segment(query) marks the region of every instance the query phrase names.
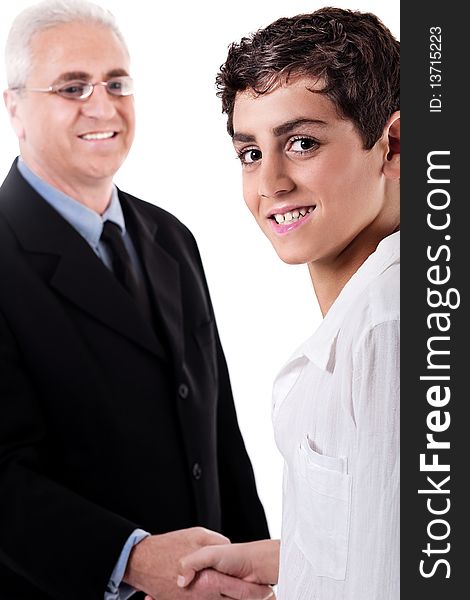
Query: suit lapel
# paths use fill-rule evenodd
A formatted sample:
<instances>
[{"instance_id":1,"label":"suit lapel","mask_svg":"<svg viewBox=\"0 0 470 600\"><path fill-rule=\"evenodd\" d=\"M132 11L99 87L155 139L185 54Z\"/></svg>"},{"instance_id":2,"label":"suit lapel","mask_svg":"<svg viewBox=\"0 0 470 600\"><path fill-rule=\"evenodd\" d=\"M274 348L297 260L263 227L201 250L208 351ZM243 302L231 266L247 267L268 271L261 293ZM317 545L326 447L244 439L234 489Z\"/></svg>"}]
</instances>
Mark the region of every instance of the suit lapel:
<instances>
[{"instance_id":1,"label":"suit lapel","mask_svg":"<svg viewBox=\"0 0 470 600\"><path fill-rule=\"evenodd\" d=\"M71 244L62 256L56 271L51 279L51 285L60 293L83 310L107 326L150 351L162 357L166 356L163 347L153 332L151 324L145 321L132 298L90 248L79 249L74 248L75 244Z\"/></svg>"},{"instance_id":2,"label":"suit lapel","mask_svg":"<svg viewBox=\"0 0 470 600\"><path fill-rule=\"evenodd\" d=\"M132 202L126 194L119 192L119 196L127 224L130 220L136 232L135 238L140 250L143 264L148 277L151 295L164 327L176 364L181 363L184 349L184 325L181 295L180 271L178 262L158 243L158 226L156 222L145 219L139 207L139 201Z\"/></svg>"},{"instance_id":3,"label":"suit lapel","mask_svg":"<svg viewBox=\"0 0 470 600\"><path fill-rule=\"evenodd\" d=\"M154 334L150 325L144 320L130 295L122 287L85 241L68 222L63 219L45 200L38 195L20 175L15 164L11 170L0 190L0 209L4 214L23 248L26 252L33 253L53 254L59 257L56 269L50 277L50 285L68 300L100 322L155 354L165 357L164 349Z\"/></svg>"}]
</instances>

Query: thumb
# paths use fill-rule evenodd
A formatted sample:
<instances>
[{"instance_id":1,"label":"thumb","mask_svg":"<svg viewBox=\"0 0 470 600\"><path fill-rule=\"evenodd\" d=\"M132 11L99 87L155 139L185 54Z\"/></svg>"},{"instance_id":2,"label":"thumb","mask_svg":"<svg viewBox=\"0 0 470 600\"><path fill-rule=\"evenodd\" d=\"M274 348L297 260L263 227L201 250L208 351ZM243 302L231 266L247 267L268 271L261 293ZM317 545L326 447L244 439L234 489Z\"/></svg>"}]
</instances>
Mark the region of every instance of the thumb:
<instances>
[{"instance_id":1,"label":"thumb","mask_svg":"<svg viewBox=\"0 0 470 600\"><path fill-rule=\"evenodd\" d=\"M194 529L198 532L197 538L197 542L200 546L219 545L224 545L230 543L230 539L218 532L202 527L198 527Z\"/></svg>"},{"instance_id":2,"label":"thumb","mask_svg":"<svg viewBox=\"0 0 470 600\"><path fill-rule=\"evenodd\" d=\"M217 552L218 547L205 546L181 559L178 565L178 572L177 583L178 587L187 587L194 578L197 572L204 569L217 566L219 559Z\"/></svg>"}]
</instances>

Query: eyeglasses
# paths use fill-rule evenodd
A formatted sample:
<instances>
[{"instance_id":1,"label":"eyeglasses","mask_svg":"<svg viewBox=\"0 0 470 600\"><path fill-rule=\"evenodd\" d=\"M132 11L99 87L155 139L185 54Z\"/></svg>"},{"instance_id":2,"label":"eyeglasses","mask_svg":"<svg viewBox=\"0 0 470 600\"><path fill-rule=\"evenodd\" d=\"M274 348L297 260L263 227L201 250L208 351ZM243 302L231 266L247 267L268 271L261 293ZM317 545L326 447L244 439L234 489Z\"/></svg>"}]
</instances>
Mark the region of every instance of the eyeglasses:
<instances>
[{"instance_id":1,"label":"eyeglasses","mask_svg":"<svg viewBox=\"0 0 470 600\"><path fill-rule=\"evenodd\" d=\"M14 90L24 89L25 91L45 93L53 93L67 99L83 101L89 98L93 93L95 86L101 85L105 87L107 92L112 95L119 97L132 95L134 92L134 86L133 79L129 76L119 76L111 78L107 81L93 83L80 80L74 80L63 83L56 84L47 88L11 88Z\"/></svg>"}]
</instances>

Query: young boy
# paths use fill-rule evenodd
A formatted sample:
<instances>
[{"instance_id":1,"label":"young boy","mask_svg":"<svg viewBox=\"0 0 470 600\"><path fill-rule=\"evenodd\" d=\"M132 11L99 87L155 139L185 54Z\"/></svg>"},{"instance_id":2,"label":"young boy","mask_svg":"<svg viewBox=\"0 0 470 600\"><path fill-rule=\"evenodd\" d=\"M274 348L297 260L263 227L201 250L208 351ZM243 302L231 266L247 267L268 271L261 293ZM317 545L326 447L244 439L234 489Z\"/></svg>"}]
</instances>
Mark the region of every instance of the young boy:
<instances>
[{"instance_id":1,"label":"young boy","mask_svg":"<svg viewBox=\"0 0 470 600\"><path fill-rule=\"evenodd\" d=\"M400 160L399 93L399 43L374 15L327 7L311 14L281 19L231 47L217 80L231 138L242 165L244 198L252 214L282 260L292 264L306 263L324 319L318 329L283 367L274 385L273 420L277 444L285 459L283 518L278 596L282 600L397 600L399 596L399 191ZM196 571L209 566L247 580L272 584L278 581L279 541L268 540L249 544L205 548L182 560L179 586L189 585ZM299 318L294 304L286 308L286 320Z\"/></svg>"}]
</instances>

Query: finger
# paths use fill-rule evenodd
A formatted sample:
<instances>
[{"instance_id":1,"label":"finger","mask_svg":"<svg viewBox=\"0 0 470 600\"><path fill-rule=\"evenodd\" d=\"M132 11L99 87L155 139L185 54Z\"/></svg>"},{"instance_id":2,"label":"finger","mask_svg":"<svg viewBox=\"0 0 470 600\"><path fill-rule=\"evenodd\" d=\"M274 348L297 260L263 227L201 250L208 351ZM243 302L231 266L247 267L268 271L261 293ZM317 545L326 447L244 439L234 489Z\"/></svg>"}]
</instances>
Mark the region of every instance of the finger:
<instances>
[{"instance_id":1,"label":"finger","mask_svg":"<svg viewBox=\"0 0 470 600\"><path fill-rule=\"evenodd\" d=\"M217 587L221 595L233 600L265 600L273 598L274 592L270 586L250 583L240 579L216 572L206 572L214 575L212 575L217 581Z\"/></svg>"},{"instance_id":2,"label":"finger","mask_svg":"<svg viewBox=\"0 0 470 600\"><path fill-rule=\"evenodd\" d=\"M274 593L272 589L268 586L257 584L253 584L242 581L242 580L236 580L237 584L224 584L224 591L220 590L221 597L233 600L275 600ZM240 581L242 585L240 587L236 587Z\"/></svg>"},{"instance_id":3,"label":"finger","mask_svg":"<svg viewBox=\"0 0 470 600\"><path fill-rule=\"evenodd\" d=\"M217 547L206 546L181 559L179 562L177 584L180 587L185 587L189 585L198 571L211 567L217 568L219 558L217 551Z\"/></svg>"},{"instance_id":4,"label":"finger","mask_svg":"<svg viewBox=\"0 0 470 600\"><path fill-rule=\"evenodd\" d=\"M264 598L260 599L263 600L276 600L276 597L274 591L271 589ZM226 598L229 600L234 600L227 596L223 595L225 594L221 594L220 598ZM252 599L254 598L250 597L245 600L254 600Z\"/></svg>"}]
</instances>

